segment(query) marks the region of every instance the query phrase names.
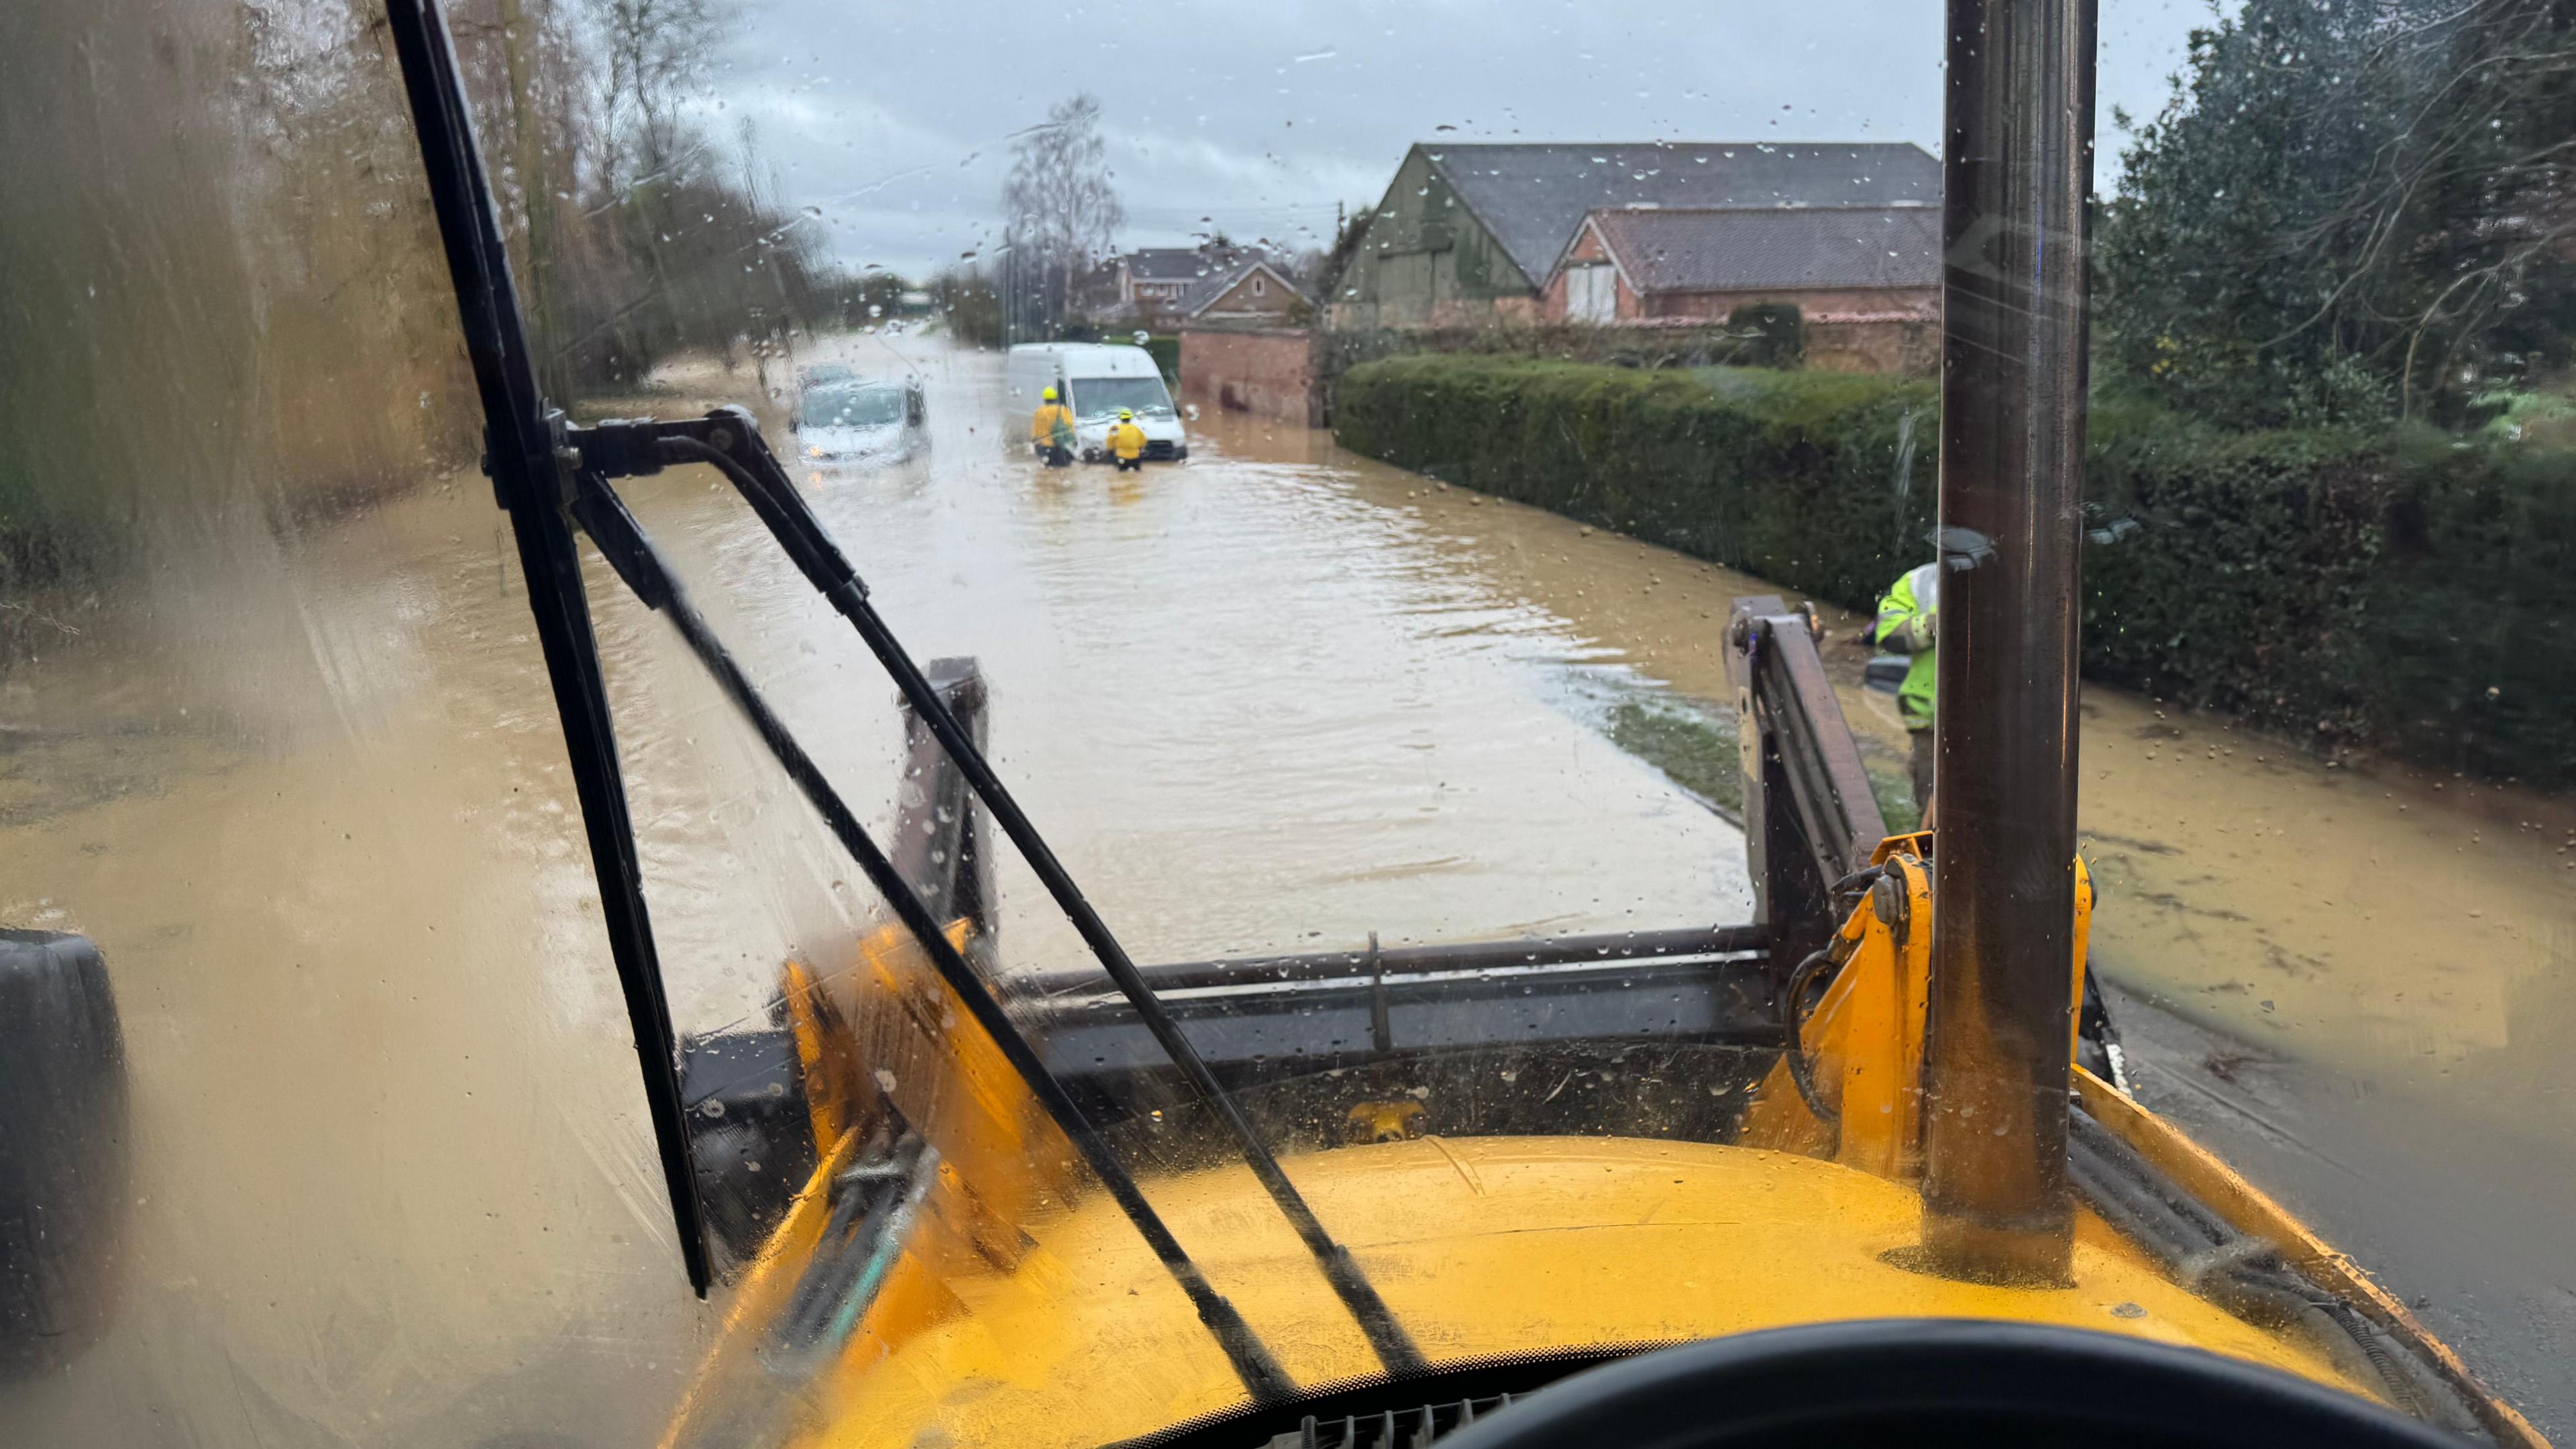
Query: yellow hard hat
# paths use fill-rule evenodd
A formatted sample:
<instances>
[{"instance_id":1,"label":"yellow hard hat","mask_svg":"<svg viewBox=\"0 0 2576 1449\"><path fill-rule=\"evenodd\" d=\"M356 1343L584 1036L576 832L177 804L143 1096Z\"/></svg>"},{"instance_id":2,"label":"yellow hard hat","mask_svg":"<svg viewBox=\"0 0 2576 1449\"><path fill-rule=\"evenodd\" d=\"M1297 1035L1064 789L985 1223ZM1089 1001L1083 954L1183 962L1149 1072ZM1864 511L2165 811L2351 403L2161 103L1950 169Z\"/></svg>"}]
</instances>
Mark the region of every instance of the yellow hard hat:
<instances>
[{"instance_id":1,"label":"yellow hard hat","mask_svg":"<svg viewBox=\"0 0 2576 1449\"><path fill-rule=\"evenodd\" d=\"M1056 401L1058 396L1057 391L1054 387L1048 387L1043 390L1043 400L1051 402Z\"/></svg>"},{"instance_id":2,"label":"yellow hard hat","mask_svg":"<svg viewBox=\"0 0 2576 1449\"><path fill-rule=\"evenodd\" d=\"M1119 412L1119 416L1122 421L1131 421L1134 415L1132 409L1125 408L1121 408Z\"/></svg>"}]
</instances>

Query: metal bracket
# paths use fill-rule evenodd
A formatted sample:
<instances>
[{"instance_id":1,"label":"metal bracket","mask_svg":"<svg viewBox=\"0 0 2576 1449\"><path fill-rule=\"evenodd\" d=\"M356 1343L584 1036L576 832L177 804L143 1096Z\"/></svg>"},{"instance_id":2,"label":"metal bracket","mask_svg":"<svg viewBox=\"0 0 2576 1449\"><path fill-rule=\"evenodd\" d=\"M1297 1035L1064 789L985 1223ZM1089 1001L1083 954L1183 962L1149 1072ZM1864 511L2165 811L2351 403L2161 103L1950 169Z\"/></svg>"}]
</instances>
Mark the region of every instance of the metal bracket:
<instances>
[{"instance_id":1,"label":"metal bracket","mask_svg":"<svg viewBox=\"0 0 2576 1449\"><path fill-rule=\"evenodd\" d=\"M1389 1003L1378 934L1373 930L1369 934L1366 960L1371 978L1370 1013L1373 1047L1380 1053L1392 1052L1393 1048Z\"/></svg>"}]
</instances>

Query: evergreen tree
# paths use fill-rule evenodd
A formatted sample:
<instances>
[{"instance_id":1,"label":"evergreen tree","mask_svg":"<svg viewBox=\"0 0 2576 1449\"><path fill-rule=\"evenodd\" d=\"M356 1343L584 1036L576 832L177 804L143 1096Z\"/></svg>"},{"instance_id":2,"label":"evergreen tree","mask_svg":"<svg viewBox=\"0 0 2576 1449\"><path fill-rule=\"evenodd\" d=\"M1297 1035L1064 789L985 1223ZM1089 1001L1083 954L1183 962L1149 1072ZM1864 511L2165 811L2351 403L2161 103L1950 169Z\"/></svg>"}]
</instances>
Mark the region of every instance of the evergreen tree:
<instances>
[{"instance_id":1,"label":"evergreen tree","mask_svg":"<svg viewBox=\"0 0 2576 1449\"><path fill-rule=\"evenodd\" d=\"M2576 0L2250 0L2239 18L2197 33L2171 101L2124 155L2124 176L2099 225L2100 317L2106 371L2167 403L2237 425L2344 421L2403 415L2459 420L2481 395L2567 361L2576 330Z\"/></svg>"}]
</instances>

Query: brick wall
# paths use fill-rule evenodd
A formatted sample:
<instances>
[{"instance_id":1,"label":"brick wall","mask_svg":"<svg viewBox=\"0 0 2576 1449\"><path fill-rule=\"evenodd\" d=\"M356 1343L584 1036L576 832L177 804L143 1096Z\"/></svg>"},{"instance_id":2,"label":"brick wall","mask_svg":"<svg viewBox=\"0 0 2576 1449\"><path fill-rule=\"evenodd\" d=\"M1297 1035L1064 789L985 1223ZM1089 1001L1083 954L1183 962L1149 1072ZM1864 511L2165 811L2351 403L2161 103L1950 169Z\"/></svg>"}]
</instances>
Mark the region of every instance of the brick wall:
<instances>
[{"instance_id":1,"label":"brick wall","mask_svg":"<svg viewBox=\"0 0 2576 1449\"><path fill-rule=\"evenodd\" d=\"M1597 230L1587 221L1568 250L1566 262L1551 273L1542 289L1536 308L1536 320L1552 323L1567 322L1569 309L1567 271L1571 265L1608 262L1612 259ZM1631 288L1623 276L1615 282L1615 317L1622 321L1638 320L1654 315L1649 303Z\"/></svg>"},{"instance_id":2,"label":"brick wall","mask_svg":"<svg viewBox=\"0 0 2576 1449\"><path fill-rule=\"evenodd\" d=\"M1741 306L1783 303L1798 306L1803 317L1834 313L1882 313L1913 310L1937 316L1939 293L1937 288L1834 289L1656 293L1647 299L1647 315L1658 317L1688 317L1722 321Z\"/></svg>"},{"instance_id":3,"label":"brick wall","mask_svg":"<svg viewBox=\"0 0 2576 1449\"><path fill-rule=\"evenodd\" d=\"M1182 399L1202 406L1242 412L1302 426L1321 426L1323 396L1317 380L1313 334L1303 329L1267 328L1184 328L1180 333L1180 378Z\"/></svg>"},{"instance_id":4,"label":"brick wall","mask_svg":"<svg viewBox=\"0 0 2576 1449\"><path fill-rule=\"evenodd\" d=\"M1926 376L1938 373L1940 338L1936 317L1912 313L1847 315L1826 314L1804 317L1805 365L1813 371L1892 373Z\"/></svg>"},{"instance_id":5,"label":"brick wall","mask_svg":"<svg viewBox=\"0 0 2576 1449\"><path fill-rule=\"evenodd\" d=\"M1939 295L1937 288L1886 288L1756 292L1666 293L1649 299L1657 317L1723 320L1741 306L1787 302L1800 308L1805 341L1805 366L1812 370L1927 375L1937 371Z\"/></svg>"}]
</instances>

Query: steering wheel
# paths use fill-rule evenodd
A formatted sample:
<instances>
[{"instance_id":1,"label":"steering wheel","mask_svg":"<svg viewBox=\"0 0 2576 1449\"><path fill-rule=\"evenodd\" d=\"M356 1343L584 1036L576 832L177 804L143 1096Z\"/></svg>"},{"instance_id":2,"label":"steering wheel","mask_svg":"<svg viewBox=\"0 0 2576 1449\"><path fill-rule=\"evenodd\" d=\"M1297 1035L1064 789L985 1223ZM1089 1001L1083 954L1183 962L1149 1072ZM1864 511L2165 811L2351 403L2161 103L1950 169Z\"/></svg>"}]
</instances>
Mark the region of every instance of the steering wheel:
<instances>
[{"instance_id":1,"label":"steering wheel","mask_svg":"<svg viewBox=\"0 0 2576 1449\"><path fill-rule=\"evenodd\" d=\"M2105 1333L2007 1322L1896 1319L1800 1326L1687 1344L1577 1373L1441 1439L1440 1449L1814 1449L1845 1445L2064 1445L2072 1449L2286 1449L2311 1445L2353 1449L2458 1449L2465 1441L2341 1391L2214 1354Z\"/></svg>"}]
</instances>

